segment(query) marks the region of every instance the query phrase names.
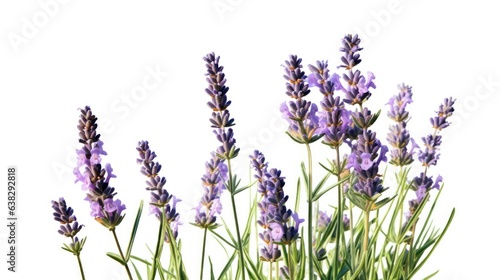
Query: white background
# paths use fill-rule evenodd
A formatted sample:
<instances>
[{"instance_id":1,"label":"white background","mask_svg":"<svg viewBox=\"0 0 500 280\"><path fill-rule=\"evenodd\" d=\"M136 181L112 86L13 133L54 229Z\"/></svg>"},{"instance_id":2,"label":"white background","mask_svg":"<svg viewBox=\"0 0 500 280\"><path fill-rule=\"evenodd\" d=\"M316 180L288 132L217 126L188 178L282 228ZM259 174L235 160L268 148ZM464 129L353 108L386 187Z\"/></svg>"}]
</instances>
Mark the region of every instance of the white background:
<instances>
[{"instance_id":1,"label":"white background","mask_svg":"<svg viewBox=\"0 0 500 280\"><path fill-rule=\"evenodd\" d=\"M192 209L200 195L200 179L210 152L218 145L209 126L203 56L212 51L221 56L229 86L230 110L236 121L235 137L242 150L237 171L247 179L247 153L257 148L262 150L272 166L282 169L291 187L295 184L300 160L305 160L305 149L284 136L278 108L285 99L282 63L291 53L303 57L304 65L327 59L333 72L339 63L340 38L349 33L360 33L363 49L359 69L364 73L371 70L376 76L377 87L367 105L373 110L388 109L384 105L402 81L414 87L414 103L408 108L411 112L410 132L418 139L430 132L429 119L445 97L457 97L457 113L450 128L444 133L441 160L429 172L442 175L446 185L439 204L436 225L441 227L452 208L456 207L456 217L446 237L422 273L441 270L435 279L495 279L498 264L497 209L499 195L496 165L499 156L495 134L500 89L498 25L498 12L492 1L429 1L422 0L356 1L268 1L233 0L185 1L3 1L0 5L0 84L1 164L6 180L7 166L18 167L18 262L17 273L9 273L4 260L0 266L0 279L32 279L36 278L79 279L75 257L59 248L66 239L56 233L58 226L52 218L51 200L64 196L85 226L80 234L89 238L82 256L88 279L125 279L122 268L103 254L115 250L111 234L90 218L88 205L72 174L77 138L78 108L89 104L97 116L107 156L103 161L111 163L118 177L112 181L120 199L127 205L127 216L117 232L126 245L131 224L140 199L150 199L135 161L137 140L148 140L163 166L162 175L166 177L169 190L184 201L179 206L184 224L180 231L190 278L198 278L202 231L189 225L193 218ZM157 221L144 214L136 246L138 255L147 257L146 244L153 247ZM6 259L8 230L6 226L0 226L0 259ZM160 73L150 90L137 91L153 70ZM384 113L377 125L380 138L384 140L389 122ZM212 259L225 258L214 239L209 239ZM1 215L6 216L6 191L0 191ZM325 162L325 155L317 143L315 160ZM320 94L314 89L310 98L320 100ZM225 219L232 220L226 203Z\"/></svg>"}]
</instances>

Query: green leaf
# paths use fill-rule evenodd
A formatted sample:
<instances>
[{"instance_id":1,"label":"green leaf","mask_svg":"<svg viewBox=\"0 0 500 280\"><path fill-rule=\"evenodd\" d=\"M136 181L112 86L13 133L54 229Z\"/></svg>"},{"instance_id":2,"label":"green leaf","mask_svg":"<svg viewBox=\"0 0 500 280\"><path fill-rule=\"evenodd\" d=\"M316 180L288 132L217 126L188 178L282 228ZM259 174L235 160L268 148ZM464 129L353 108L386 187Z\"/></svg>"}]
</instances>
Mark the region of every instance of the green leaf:
<instances>
[{"instance_id":1,"label":"green leaf","mask_svg":"<svg viewBox=\"0 0 500 280\"><path fill-rule=\"evenodd\" d=\"M232 263L236 257L238 252L235 250L232 255L227 262L220 274L218 278L218 280L224 279L223 278L223 277L231 267L232 265Z\"/></svg>"},{"instance_id":2,"label":"green leaf","mask_svg":"<svg viewBox=\"0 0 500 280\"><path fill-rule=\"evenodd\" d=\"M213 269L213 265L210 257L207 259L209 259L210 269L210 274L211 280L215 280L214 272Z\"/></svg>"},{"instance_id":3,"label":"green leaf","mask_svg":"<svg viewBox=\"0 0 500 280\"><path fill-rule=\"evenodd\" d=\"M312 195L313 195L313 201L317 201L318 200L326 193L332 189L338 186L339 186L350 178L350 176L347 176L334 184L330 186L324 190L320 192L321 187L317 187L314 191ZM323 179L318 186L320 186L320 184L324 184L324 180L326 181L327 178L323 178Z\"/></svg>"},{"instance_id":4,"label":"green leaf","mask_svg":"<svg viewBox=\"0 0 500 280\"><path fill-rule=\"evenodd\" d=\"M214 229L209 228L210 232L215 235L218 239L216 240L220 240L219 239L223 241L228 245L232 247L234 249L238 248L232 243L227 240L219 234L213 230ZM234 240L233 241L234 243Z\"/></svg>"},{"instance_id":5,"label":"green leaf","mask_svg":"<svg viewBox=\"0 0 500 280\"><path fill-rule=\"evenodd\" d=\"M125 257L125 261L127 262L129 261L133 245L136 235L141 217L143 206L144 203L142 199L140 202L140 203L136 216L131 234L130 238Z\"/></svg>"},{"instance_id":6,"label":"green leaf","mask_svg":"<svg viewBox=\"0 0 500 280\"><path fill-rule=\"evenodd\" d=\"M138 280L142 280L142 277L137 268L134 262L131 262L135 272Z\"/></svg>"},{"instance_id":7,"label":"green leaf","mask_svg":"<svg viewBox=\"0 0 500 280\"><path fill-rule=\"evenodd\" d=\"M105 254L114 260L118 262L124 266L126 265L126 263L121 257L121 256L115 253L109 252L108 252Z\"/></svg>"}]
</instances>

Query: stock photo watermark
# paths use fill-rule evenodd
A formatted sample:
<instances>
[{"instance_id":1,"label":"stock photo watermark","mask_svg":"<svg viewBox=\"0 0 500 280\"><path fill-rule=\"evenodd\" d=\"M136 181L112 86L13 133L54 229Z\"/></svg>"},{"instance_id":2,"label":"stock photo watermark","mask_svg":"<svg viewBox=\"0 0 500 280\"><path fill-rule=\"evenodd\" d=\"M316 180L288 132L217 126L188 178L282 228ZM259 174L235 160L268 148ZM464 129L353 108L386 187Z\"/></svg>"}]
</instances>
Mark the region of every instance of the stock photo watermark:
<instances>
[{"instance_id":1,"label":"stock photo watermark","mask_svg":"<svg viewBox=\"0 0 500 280\"><path fill-rule=\"evenodd\" d=\"M115 118L101 118L99 127L98 127L100 135L110 134L116 129L116 125L129 117L132 111L136 109L149 97L151 93L155 92L167 78L170 75L169 72L162 69L160 64L145 67L145 74L138 84L134 86L129 90L117 96L110 102L109 109ZM62 182L67 174L73 175L73 170L76 165L77 161L75 150L76 150L77 143L73 146L65 146L65 157L60 161L52 161L52 168L60 183Z\"/></svg>"},{"instance_id":2,"label":"stock photo watermark","mask_svg":"<svg viewBox=\"0 0 500 280\"><path fill-rule=\"evenodd\" d=\"M70 0L42 0L37 2L39 8L29 16L23 16L20 20L22 23L18 31L12 31L7 34L8 41L16 54L19 53L21 47L27 44L39 34L41 30L47 26L51 20L59 14L62 7L67 4Z\"/></svg>"},{"instance_id":3,"label":"stock photo watermark","mask_svg":"<svg viewBox=\"0 0 500 280\"><path fill-rule=\"evenodd\" d=\"M212 5L220 20L224 20L225 18L225 14L233 12L238 6L240 6L243 1L244 0L213 0Z\"/></svg>"},{"instance_id":4,"label":"stock photo watermark","mask_svg":"<svg viewBox=\"0 0 500 280\"><path fill-rule=\"evenodd\" d=\"M466 96L457 102L455 111L453 116L451 120L453 124L452 128L455 130L459 129L466 120L470 118L473 113L480 109L482 103L486 102L489 99L494 95L498 94L500 86L500 80L494 80L493 74L489 74L486 76L478 76L478 81L472 93Z\"/></svg>"},{"instance_id":5,"label":"stock photo watermark","mask_svg":"<svg viewBox=\"0 0 500 280\"><path fill-rule=\"evenodd\" d=\"M363 42L365 46L368 45L371 40L381 34L383 28L387 28L391 23L396 16L403 12L406 3L411 2L413 0L391 0L387 2L386 6L380 9L376 10L372 10L369 14L370 20L364 23L364 27L356 27L355 31L359 36L363 38Z\"/></svg>"}]
</instances>

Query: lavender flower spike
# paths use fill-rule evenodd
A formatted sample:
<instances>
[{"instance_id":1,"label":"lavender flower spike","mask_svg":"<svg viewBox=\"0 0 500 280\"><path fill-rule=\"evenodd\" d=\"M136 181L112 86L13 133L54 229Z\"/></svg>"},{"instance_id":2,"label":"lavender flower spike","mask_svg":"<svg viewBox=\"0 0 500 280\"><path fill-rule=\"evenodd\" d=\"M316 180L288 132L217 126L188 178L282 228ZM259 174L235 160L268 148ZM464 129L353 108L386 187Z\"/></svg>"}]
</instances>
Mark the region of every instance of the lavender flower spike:
<instances>
[{"instance_id":1,"label":"lavender flower spike","mask_svg":"<svg viewBox=\"0 0 500 280\"><path fill-rule=\"evenodd\" d=\"M52 201L52 207L55 211L53 214L55 220L61 223L60 230L59 228L58 233L67 237L75 237L78 232L82 229L83 225L79 225L76 216L72 213L74 212L72 208L67 206L66 202L64 198L59 198L59 201Z\"/></svg>"},{"instance_id":2,"label":"lavender flower spike","mask_svg":"<svg viewBox=\"0 0 500 280\"><path fill-rule=\"evenodd\" d=\"M156 156L155 152L150 149L148 141L139 141L136 149L139 153L139 157L136 161L141 165L141 173L147 177L146 186L147 184L146 190L150 190L150 214L154 214L159 220L161 217L161 210L163 209L166 223L171 227L175 239L178 234L178 225L180 225L179 215L176 210L176 204L181 200L170 194L167 190L163 188L166 183L165 177L161 177L157 174L161 171L162 166L154 160ZM169 242L167 234L164 241Z\"/></svg>"},{"instance_id":3,"label":"lavender flower spike","mask_svg":"<svg viewBox=\"0 0 500 280\"><path fill-rule=\"evenodd\" d=\"M84 109L80 109L81 114L78 126L80 139L79 142L83 144L82 148L76 151L78 159L76 168L74 170L77 182L82 182L82 189L87 191L87 195L86 200L89 201L91 209L91 215L101 224L111 230L120 224L124 216L122 212L126 207L120 201L113 198L117 194L114 188L109 185L110 179L116 177L110 164L107 164L103 167L101 163L101 155L107 154L102 148L104 143L99 139L100 135L96 133L97 125L97 118L93 114L90 107L86 106Z\"/></svg>"},{"instance_id":4,"label":"lavender flower spike","mask_svg":"<svg viewBox=\"0 0 500 280\"><path fill-rule=\"evenodd\" d=\"M78 223L76 216L74 216L72 208L67 206L65 199L61 197L58 201L51 201L54 211L53 215L55 220L61 224L58 233L66 237L71 238L72 243L66 244L62 244L64 245L63 249L76 255L79 261L80 268L81 267L81 263L79 255L82 250L86 240L86 237L80 240L76 235L79 233L83 226ZM81 268L81 273L83 276L83 271Z\"/></svg>"},{"instance_id":5,"label":"lavender flower spike","mask_svg":"<svg viewBox=\"0 0 500 280\"><path fill-rule=\"evenodd\" d=\"M307 77L302 70L301 59L294 55L290 55L290 60L285 61L285 73L284 77L287 81L286 86L286 94L294 100L287 102L285 102L281 105L280 110L282 112L283 116L289 123L289 127L287 133L293 140L299 143L311 143L316 141L323 136L317 133L319 118L315 115L318 110L317 105L304 99L302 99L310 93L308 84L304 83Z\"/></svg>"},{"instance_id":6,"label":"lavender flower spike","mask_svg":"<svg viewBox=\"0 0 500 280\"><path fill-rule=\"evenodd\" d=\"M207 74L206 73L208 85L205 91L210 97L211 99L207 104L213 111L210 119L211 125L215 130L216 138L221 142L221 146L217 148L217 156L223 159L230 159L234 158L238 155L239 149L235 145L236 141L233 136L233 131L230 127L234 125L234 119L230 117L230 113L227 109L231 103L231 101L227 99L227 93L229 89L225 84L226 82L225 75L223 72L223 66L219 66L219 56L215 56L214 52L204 56L204 61L206 62Z\"/></svg>"},{"instance_id":7,"label":"lavender flower spike","mask_svg":"<svg viewBox=\"0 0 500 280\"><path fill-rule=\"evenodd\" d=\"M403 166L411 164L413 161L414 150L417 146L414 140L410 137L409 132L406 127L409 116L409 114L406 110L406 106L412 102L412 94L411 87L404 84L398 86L399 90L398 94L390 98L389 103L390 108L388 114L389 117L397 123L389 127L389 132L386 139L392 147L391 152L391 159L390 163L396 166ZM407 145L411 142L413 147L408 152Z\"/></svg>"},{"instance_id":8,"label":"lavender flower spike","mask_svg":"<svg viewBox=\"0 0 500 280\"><path fill-rule=\"evenodd\" d=\"M318 131L323 134L324 134L322 143L323 143L333 148L338 147L343 143L346 137L346 134L352 124L349 111L345 109L344 103L339 96L334 96L334 90L339 90L340 83L335 83L335 76L329 77L328 63L318 61L316 65L317 66L309 65L312 74L307 78L311 86L317 86L323 95L323 99L320 103L323 110L318 113L319 121L319 126Z\"/></svg>"},{"instance_id":9,"label":"lavender flower spike","mask_svg":"<svg viewBox=\"0 0 500 280\"><path fill-rule=\"evenodd\" d=\"M422 164L424 166L428 167L432 165L436 165L439 155L438 151L442 141L442 136L436 134L444 128L448 127L450 123L446 120L451 116L454 111L453 107L455 100L451 98L446 98L443 104L440 105L436 116L430 119L432 126L435 130L436 133L430 134L426 137L422 138L424 144L425 150L420 150L419 153L418 158Z\"/></svg>"},{"instance_id":10,"label":"lavender flower spike","mask_svg":"<svg viewBox=\"0 0 500 280\"><path fill-rule=\"evenodd\" d=\"M385 155L388 150L386 146L381 144L380 140L376 139L376 133L370 130L364 129L361 135L359 135L357 143L353 144L352 153L349 157L348 168L353 168L358 180L353 185L354 190L369 197L377 197L377 194L381 194L384 190L380 176L378 173L380 163L387 160Z\"/></svg>"},{"instance_id":11,"label":"lavender flower spike","mask_svg":"<svg viewBox=\"0 0 500 280\"><path fill-rule=\"evenodd\" d=\"M195 224L202 228L208 228L216 226L216 216L222 213L222 206L220 201L220 197L225 187L224 183L228 178L228 170L226 165L223 160L217 157L215 153L211 153L212 157L205 165L206 169L206 173L203 175L202 180L205 193L203 195L197 207L195 207L196 212L195 219Z\"/></svg>"},{"instance_id":12,"label":"lavender flower spike","mask_svg":"<svg viewBox=\"0 0 500 280\"><path fill-rule=\"evenodd\" d=\"M372 72L367 72L367 78L364 77L359 70L353 72L353 68L361 62L360 56L358 52L362 50L359 46L361 40L358 36L349 34L344 37L342 41L343 46L339 50L345 54L341 58L342 64L337 68L344 68L349 72L342 75L343 80L347 83L347 87L341 86L339 77L337 75L335 82L338 83L339 87L346 95L344 102L353 105L357 104L361 106L371 95L369 88L377 88L373 81L375 77Z\"/></svg>"},{"instance_id":13,"label":"lavender flower spike","mask_svg":"<svg viewBox=\"0 0 500 280\"><path fill-rule=\"evenodd\" d=\"M250 156L252 165L258 182L258 191L261 195L261 200L258 204L260 212L259 220L257 222L263 229L259 236L265 245L261 248L261 259L266 261L275 262L281 255L277 242L285 244L290 244L299 238L299 228L304 219L300 219L297 213L293 213L292 210L287 208L285 204L289 196L284 194L283 188L285 184L284 177L281 177L281 171L274 168L268 170L264 155L260 151L256 151Z\"/></svg>"}]
</instances>

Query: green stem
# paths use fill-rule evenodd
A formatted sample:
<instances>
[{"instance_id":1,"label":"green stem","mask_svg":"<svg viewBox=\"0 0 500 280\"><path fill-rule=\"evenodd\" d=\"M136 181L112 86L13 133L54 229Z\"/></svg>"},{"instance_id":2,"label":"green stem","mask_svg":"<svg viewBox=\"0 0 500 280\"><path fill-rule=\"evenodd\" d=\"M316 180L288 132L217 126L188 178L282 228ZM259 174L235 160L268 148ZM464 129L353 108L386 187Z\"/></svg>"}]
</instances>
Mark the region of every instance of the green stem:
<instances>
[{"instance_id":1,"label":"green stem","mask_svg":"<svg viewBox=\"0 0 500 280\"><path fill-rule=\"evenodd\" d=\"M340 246L341 240L340 242L341 235L343 231L343 216L342 218L343 210L343 190L341 185L337 186L338 190L338 210L337 221L338 229L336 233L336 243L335 252L334 267L335 275L338 275L339 269L339 264ZM341 178L341 174L343 170L341 170L340 158L340 154L339 147L336 147L337 181L340 182Z\"/></svg>"},{"instance_id":2,"label":"green stem","mask_svg":"<svg viewBox=\"0 0 500 280\"><path fill-rule=\"evenodd\" d=\"M200 280L203 279L204 262L205 252L206 244L207 232L207 228L205 228L204 231L203 241L202 254L201 265L200 276Z\"/></svg>"},{"instance_id":3,"label":"green stem","mask_svg":"<svg viewBox=\"0 0 500 280\"><path fill-rule=\"evenodd\" d=\"M124 256L119 242L115 231L115 228L112 228L111 231L113 234L114 239L121 257L123 261L124 260L125 262L125 258ZM124 264L128 276L130 280L133 280L133 278L131 274L130 270L127 263Z\"/></svg>"},{"instance_id":4,"label":"green stem","mask_svg":"<svg viewBox=\"0 0 500 280\"><path fill-rule=\"evenodd\" d=\"M372 203L369 203L367 209L365 209L364 225L365 231L364 230L363 247L363 255L364 263L365 277L367 274L366 275L366 270L368 267L368 259L367 257L368 253L369 233L370 224L369 219L371 204Z\"/></svg>"},{"instance_id":5,"label":"green stem","mask_svg":"<svg viewBox=\"0 0 500 280\"><path fill-rule=\"evenodd\" d=\"M83 268L82 263L80 257L80 253L79 251L76 255L79 266L80 273L82 278L82 280L85 280L85 277ZM73 236L70 238L72 239L72 243L75 244L75 241Z\"/></svg>"},{"instance_id":6,"label":"green stem","mask_svg":"<svg viewBox=\"0 0 500 280\"><path fill-rule=\"evenodd\" d=\"M312 183L312 154L309 143L306 143L307 152L308 156L308 184L307 188L308 206L308 253L309 279L314 279L313 262L313 212Z\"/></svg>"},{"instance_id":7,"label":"green stem","mask_svg":"<svg viewBox=\"0 0 500 280\"><path fill-rule=\"evenodd\" d=\"M234 221L235 219L236 232L238 241L239 261L241 269L242 275L242 279L245 280L245 272L244 259L243 248L241 239L239 226L235 200L234 195L235 197L234 191L235 193L235 187L233 184L233 179L231 166L230 159L227 160L228 170L229 180L228 184L228 188L231 193L231 200L233 211Z\"/></svg>"}]
</instances>

